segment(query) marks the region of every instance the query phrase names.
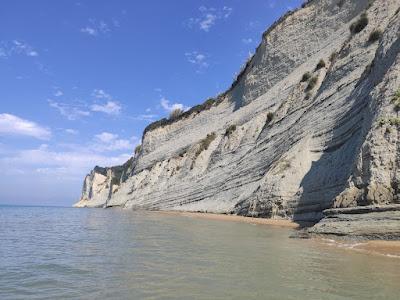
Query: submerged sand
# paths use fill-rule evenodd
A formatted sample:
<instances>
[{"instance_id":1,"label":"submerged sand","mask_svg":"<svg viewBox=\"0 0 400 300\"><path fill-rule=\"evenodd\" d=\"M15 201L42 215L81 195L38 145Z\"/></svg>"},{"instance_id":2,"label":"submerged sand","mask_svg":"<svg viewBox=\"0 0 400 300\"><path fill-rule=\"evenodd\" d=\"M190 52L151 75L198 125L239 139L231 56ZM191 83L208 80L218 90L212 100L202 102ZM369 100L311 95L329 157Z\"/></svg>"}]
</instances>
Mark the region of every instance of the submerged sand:
<instances>
[{"instance_id":1,"label":"submerged sand","mask_svg":"<svg viewBox=\"0 0 400 300\"><path fill-rule=\"evenodd\" d=\"M361 253L376 255L382 255L390 257L400 258L400 241L369 240L365 241L356 240L352 241L347 241L331 239L317 238L313 238L313 240L328 245L347 250L354 251ZM233 215L219 214L209 213L191 212L169 211L159 211L158 213L169 215L174 215L192 218L198 218L212 220L237 222L283 227L295 229L299 229L300 225L290 220L284 219L276 219L258 218Z\"/></svg>"},{"instance_id":2,"label":"submerged sand","mask_svg":"<svg viewBox=\"0 0 400 300\"><path fill-rule=\"evenodd\" d=\"M273 219L261 218L247 217L235 215L219 214L210 213L190 212L168 211L160 211L159 213L171 215L177 215L186 217L207 219L212 220L227 221L240 222L254 224L267 225L283 227L295 228L299 228L300 225L290 220L284 219Z\"/></svg>"}]
</instances>

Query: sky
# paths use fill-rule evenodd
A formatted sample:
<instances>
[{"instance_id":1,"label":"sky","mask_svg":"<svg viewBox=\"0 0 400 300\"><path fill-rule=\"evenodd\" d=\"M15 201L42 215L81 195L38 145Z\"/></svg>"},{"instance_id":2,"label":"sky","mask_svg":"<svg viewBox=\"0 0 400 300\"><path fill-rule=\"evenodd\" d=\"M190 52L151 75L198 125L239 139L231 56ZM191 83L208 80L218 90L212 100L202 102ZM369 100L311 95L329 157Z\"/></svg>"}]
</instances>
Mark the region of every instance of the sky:
<instances>
[{"instance_id":1,"label":"sky","mask_svg":"<svg viewBox=\"0 0 400 300\"><path fill-rule=\"evenodd\" d=\"M227 89L245 61L254 51L261 39L262 32L287 11L299 6L302 0L251 0L212 1L156 0L137 1L119 0L107 1L39 0L33 1L5 0L1 2L0 19L0 150L0 204L70 206L79 199L84 177L95 165L110 166L124 163L133 153L135 146L140 143L143 130L148 124L166 116L175 108L187 109Z\"/></svg>"}]
</instances>

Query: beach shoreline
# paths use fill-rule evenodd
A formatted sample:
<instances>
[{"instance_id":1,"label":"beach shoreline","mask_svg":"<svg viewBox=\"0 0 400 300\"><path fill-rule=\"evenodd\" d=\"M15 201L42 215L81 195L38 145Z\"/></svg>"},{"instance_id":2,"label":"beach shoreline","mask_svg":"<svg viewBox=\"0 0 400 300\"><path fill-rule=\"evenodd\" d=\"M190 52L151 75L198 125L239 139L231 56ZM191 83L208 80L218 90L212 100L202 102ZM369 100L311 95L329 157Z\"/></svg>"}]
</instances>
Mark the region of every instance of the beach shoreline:
<instances>
[{"instance_id":1,"label":"beach shoreline","mask_svg":"<svg viewBox=\"0 0 400 300\"><path fill-rule=\"evenodd\" d=\"M301 227L298 223L285 219L276 219L260 218L241 216L238 215L211 213L193 212L177 211L157 211L157 213L168 215L174 215L187 217L194 218L198 218L211 220L226 221L246 223L250 224L267 225L297 229Z\"/></svg>"},{"instance_id":2,"label":"beach shoreline","mask_svg":"<svg viewBox=\"0 0 400 300\"><path fill-rule=\"evenodd\" d=\"M344 240L339 238L318 236L310 237L312 241L342 249L365 254L385 256L387 257L400 258L400 241L374 240L362 240L350 237ZM174 211L156 211L156 213L167 215L210 220L234 222L262 225L277 227L282 227L294 229L301 229L301 225L293 221L285 219L277 219L259 218L225 214L196 212Z\"/></svg>"}]
</instances>

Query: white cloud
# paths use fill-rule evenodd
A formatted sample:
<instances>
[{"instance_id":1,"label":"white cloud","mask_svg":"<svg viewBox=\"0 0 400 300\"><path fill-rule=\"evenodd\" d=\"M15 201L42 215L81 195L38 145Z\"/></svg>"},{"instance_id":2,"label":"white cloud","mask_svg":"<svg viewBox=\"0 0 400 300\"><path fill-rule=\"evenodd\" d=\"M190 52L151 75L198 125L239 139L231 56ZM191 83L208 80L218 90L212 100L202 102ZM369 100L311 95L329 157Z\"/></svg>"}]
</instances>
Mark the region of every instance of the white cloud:
<instances>
[{"instance_id":1,"label":"white cloud","mask_svg":"<svg viewBox=\"0 0 400 300\"><path fill-rule=\"evenodd\" d=\"M4 113L0 115L0 134L7 135L15 135L30 136L38 139L45 140L50 139L51 135L51 131L47 128L41 126L31 121L23 119L11 114Z\"/></svg>"},{"instance_id":2,"label":"white cloud","mask_svg":"<svg viewBox=\"0 0 400 300\"><path fill-rule=\"evenodd\" d=\"M118 101L113 100L113 97L102 89L96 89L92 91L92 96L98 99L102 99L107 100L106 103L102 104L98 104L98 103L91 105L90 109L95 112L102 112L111 115L117 115L121 113L122 108Z\"/></svg>"},{"instance_id":3,"label":"white cloud","mask_svg":"<svg viewBox=\"0 0 400 300\"><path fill-rule=\"evenodd\" d=\"M97 30L91 27L87 26L87 27L82 28L79 30L83 33L93 36L97 36L98 34Z\"/></svg>"},{"instance_id":4,"label":"white cloud","mask_svg":"<svg viewBox=\"0 0 400 300\"><path fill-rule=\"evenodd\" d=\"M130 118L134 120L141 121L152 122L158 119L160 117L156 114L140 114L138 115Z\"/></svg>"},{"instance_id":5,"label":"white cloud","mask_svg":"<svg viewBox=\"0 0 400 300\"><path fill-rule=\"evenodd\" d=\"M244 44L251 44L253 42L252 38L243 38L242 41Z\"/></svg>"},{"instance_id":6,"label":"white cloud","mask_svg":"<svg viewBox=\"0 0 400 300\"><path fill-rule=\"evenodd\" d=\"M111 95L107 93L103 90L101 89L94 89L92 93L92 96L96 98L102 99L106 99L110 100L112 99Z\"/></svg>"},{"instance_id":7,"label":"white cloud","mask_svg":"<svg viewBox=\"0 0 400 300\"><path fill-rule=\"evenodd\" d=\"M197 66L197 72L199 73L205 69L209 67L209 64L205 55L197 51L194 51L190 52L186 52L185 55L188 62Z\"/></svg>"},{"instance_id":8,"label":"white cloud","mask_svg":"<svg viewBox=\"0 0 400 300\"><path fill-rule=\"evenodd\" d=\"M166 112L170 112L176 109L180 109L184 111L185 111L191 108L184 105L185 104L177 103L172 103L164 97L162 97L160 101L161 106Z\"/></svg>"},{"instance_id":9,"label":"white cloud","mask_svg":"<svg viewBox=\"0 0 400 300\"><path fill-rule=\"evenodd\" d=\"M217 18L217 16L213 14L209 13L207 13L202 20L201 19L199 23L200 29L201 29L207 32L208 32L213 25L215 25L215 22Z\"/></svg>"},{"instance_id":10,"label":"white cloud","mask_svg":"<svg viewBox=\"0 0 400 300\"><path fill-rule=\"evenodd\" d=\"M56 97L60 97L64 94L63 93L61 90L57 89L57 91L56 89L53 95Z\"/></svg>"},{"instance_id":11,"label":"white cloud","mask_svg":"<svg viewBox=\"0 0 400 300\"><path fill-rule=\"evenodd\" d=\"M103 133L96 135L95 134L95 138L104 143L108 143L118 138L118 136L119 135L106 132L103 132Z\"/></svg>"},{"instance_id":12,"label":"white cloud","mask_svg":"<svg viewBox=\"0 0 400 300\"><path fill-rule=\"evenodd\" d=\"M73 121L78 119L82 117L86 117L90 115L90 112L86 110L86 109L83 105L75 104L70 104L53 101L54 100L49 99L48 102L50 106L50 107L54 108L59 111L60 114L65 117L69 120Z\"/></svg>"},{"instance_id":13,"label":"white cloud","mask_svg":"<svg viewBox=\"0 0 400 300\"><path fill-rule=\"evenodd\" d=\"M0 159L0 166L3 168L8 168L22 170L26 173L39 173L42 175L55 175L72 177L77 180L83 180L82 176L97 165L104 166L111 166L123 164L125 162L131 157L131 152L117 155L107 155L94 152L90 149L78 147L79 148L65 151L59 151L51 150L48 145L44 144L37 148L18 151ZM47 179L52 180L52 178Z\"/></svg>"},{"instance_id":14,"label":"white cloud","mask_svg":"<svg viewBox=\"0 0 400 300\"><path fill-rule=\"evenodd\" d=\"M118 102L110 101L108 101L104 104L94 104L90 107L92 111L97 112L102 112L111 115L116 115L120 114L122 108Z\"/></svg>"},{"instance_id":15,"label":"white cloud","mask_svg":"<svg viewBox=\"0 0 400 300\"><path fill-rule=\"evenodd\" d=\"M12 56L13 55L24 55L30 57L35 57L39 56L39 55L38 51L33 48L32 46L25 42L18 40L14 40L11 42L2 41L0 44L0 57L3 58L8 58Z\"/></svg>"},{"instance_id":16,"label":"white cloud","mask_svg":"<svg viewBox=\"0 0 400 300\"><path fill-rule=\"evenodd\" d=\"M138 143L138 138L136 137L132 137L131 140L126 139L122 139L116 134L111 133L107 132L102 132L102 133L95 135L94 139L95 143L91 146L95 151L100 152L113 151L130 150L134 149L134 145Z\"/></svg>"},{"instance_id":17,"label":"white cloud","mask_svg":"<svg viewBox=\"0 0 400 300\"><path fill-rule=\"evenodd\" d=\"M229 18L233 10L231 7L224 6L223 8L219 9L218 9L211 7L200 6L199 8L200 16L196 17L193 17L189 19L188 24L189 27L193 27L194 25L198 26L200 30L202 30L206 32L209 32L211 28L215 25L218 20L225 20Z\"/></svg>"},{"instance_id":18,"label":"white cloud","mask_svg":"<svg viewBox=\"0 0 400 300\"><path fill-rule=\"evenodd\" d=\"M233 8L225 6L224 6L222 10L223 16L225 19L229 18L232 13L233 9Z\"/></svg>"},{"instance_id":19,"label":"white cloud","mask_svg":"<svg viewBox=\"0 0 400 300\"><path fill-rule=\"evenodd\" d=\"M89 19L90 24L86 26L81 28L80 31L81 32L88 35L95 37L96 36L109 34L114 29L120 27L120 24L118 20L114 19L111 20L111 22L107 22L103 20L98 21L95 19Z\"/></svg>"},{"instance_id":20,"label":"white cloud","mask_svg":"<svg viewBox=\"0 0 400 300\"><path fill-rule=\"evenodd\" d=\"M78 131L74 129L65 129L65 132L72 135L76 135L79 134L79 131Z\"/></svg>"}]
</instances>

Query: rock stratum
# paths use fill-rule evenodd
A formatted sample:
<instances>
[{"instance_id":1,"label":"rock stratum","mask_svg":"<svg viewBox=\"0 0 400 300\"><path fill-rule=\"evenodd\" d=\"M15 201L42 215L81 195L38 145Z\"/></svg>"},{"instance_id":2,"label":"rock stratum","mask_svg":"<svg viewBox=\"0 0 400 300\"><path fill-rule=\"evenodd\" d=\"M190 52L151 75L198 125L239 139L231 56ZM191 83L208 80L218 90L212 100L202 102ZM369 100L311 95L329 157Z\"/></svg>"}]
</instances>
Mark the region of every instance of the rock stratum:
<instances>
[{"instance_id":1,"label":"rock stratum","mask_svg":"<svg viewBox=\"0 0 400 300\"><path fill-rule=\"evenodd\" d=\"M291 219L298 222L305 221L320 222L310 229L311 233L369 236L362 224L376 224L374 239L390 227L390 233L381 237L400 238L399 208L400 204L400 40L400 0L310 0L297 10L286 14L263 34L262 41L233 84L226 92L195 107L173 119L164 119L151 124L145 129L139 151L122 166L103 168L97 167L85 178L81 198L75 207L120 207L133 209L190 211L234 214L256 217Z\"/></svg>"}]
</instances>

